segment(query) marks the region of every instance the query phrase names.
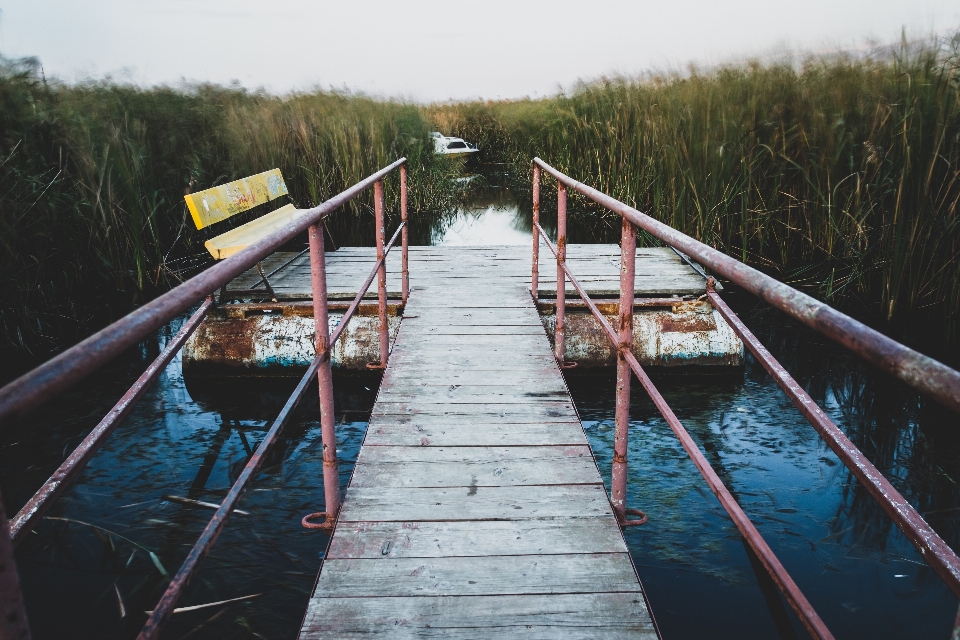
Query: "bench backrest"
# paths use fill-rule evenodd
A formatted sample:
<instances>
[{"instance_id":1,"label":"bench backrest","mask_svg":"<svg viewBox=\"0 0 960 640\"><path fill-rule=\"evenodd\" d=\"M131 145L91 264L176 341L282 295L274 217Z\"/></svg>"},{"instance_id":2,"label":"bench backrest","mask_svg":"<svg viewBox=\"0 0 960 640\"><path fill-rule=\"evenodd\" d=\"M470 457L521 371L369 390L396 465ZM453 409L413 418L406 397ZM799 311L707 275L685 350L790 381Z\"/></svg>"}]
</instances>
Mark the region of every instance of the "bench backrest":
<instances>
[{"instance_id":1,"label":"bench backrest","mask_svg":"<svg viewBox=\"0 0 960 640\"><path fill-rule=\"evenodd\" d=\"M252 176L185 196L185 200L198 230L216 223L287 194L288 192L281 173L278 168Z\"/></svg>"}]
</instances>

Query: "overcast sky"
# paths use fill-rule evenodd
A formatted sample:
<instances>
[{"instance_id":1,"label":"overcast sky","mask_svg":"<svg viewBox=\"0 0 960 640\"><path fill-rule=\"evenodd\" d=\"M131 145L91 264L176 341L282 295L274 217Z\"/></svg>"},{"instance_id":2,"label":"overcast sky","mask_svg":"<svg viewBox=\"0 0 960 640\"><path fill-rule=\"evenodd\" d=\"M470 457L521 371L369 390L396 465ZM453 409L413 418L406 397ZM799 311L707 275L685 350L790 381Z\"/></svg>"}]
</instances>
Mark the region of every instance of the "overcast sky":
<instances>
[{"instance_id":1,"label":"overcast sky","mask_svg":"<svg viewBox=\"0 0 960 640\"><path fill-rule=\"evenodd\" d=\"M685 67L690 62L707 65L794 50L831 50L864 47L871 41L885 43L897 40L903 26L912 37L948 33L960 27L960 0L643 0L539 1L523 0L401 0L359 2L216 0L0 0L0 53L7 57L38 56L46 74L70 81L107 75L144 85L190 81L232 82L278 93L321 86L426 101L480 97L490 99L545 95L600 76Z\"/></svg>"}]
</instances>

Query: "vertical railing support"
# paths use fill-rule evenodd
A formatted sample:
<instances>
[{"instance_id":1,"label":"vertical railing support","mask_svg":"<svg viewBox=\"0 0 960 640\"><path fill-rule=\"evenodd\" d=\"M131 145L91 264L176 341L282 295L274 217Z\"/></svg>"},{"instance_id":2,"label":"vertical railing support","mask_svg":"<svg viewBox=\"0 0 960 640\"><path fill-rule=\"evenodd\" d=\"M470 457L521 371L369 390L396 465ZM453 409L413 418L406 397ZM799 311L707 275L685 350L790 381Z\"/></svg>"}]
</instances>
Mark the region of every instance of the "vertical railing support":
<instances>
[{"instance_id":1,"label":"vertical railing support","mask_svg":"<svg viewBox=\"0 0 960 640\"><path fill-rule=\"evenodd\" d=\"M533 171L533 179L532 186L533 192L532 215L533 224L532 225L532 260L531 293L533 298L536 303L539 299L539 259L540 237L538 226L540 218L540 167L534 164Z\"/></svg>"},{"instance_id":2,"label":"vertical railing support","mask_svg":"<svg viewBox=\"0 0 960 640\"><path fill-rule=\"evenodd\" d=\"M566 235L567 189L564 184L558 182L557 227L557 265L556 298L555 351L556 359L562 368L565 363L565 300L566 278L563 266L565 262L567 240Z\"/></svg>"},{"instance_id":3,"label":"vertical railing support","mask_svg":"<svg viewBox=\"0 0 960 640\"><path fill-rule=\"evenodd\" d=\"M385 369L389 354L389 342L387 312L386 263L384 256L385 238L384 189L383 180L378 180L374 185L376 240L377 259L382 260L378 272L379 347L380 359L379 363L370 368Z\"/></svg>"},{"instance_id":4,"label":"vertical railing support","mask_svg":"<svg viewBox=\"0 0 960 640\"><path fill-rule=\"evenodd\" d=\"M408 216L407 167L405 164L400 166L400 193L401 215L401 222L403 226L401 233L401 250L402 302L405 306L409 296L408 244L408 226L407 224Z\"/></svg>"},{"instance_id":5,"label":"vertical railing support","mask_svg":"<svg viewBox=\"0 0 960 640\"><path fill-rule=\"evenodd\" d=\"M611 483L612 491L611 502L618 521L622 524L626 522L626 491L628 468L627 460L628 452L628 437L630 414L630 393L632 372L624 355L632 350L636 244L636 232L634 226L624 218L622 225L620 276L620 293L618 327L618 344L615 417L614 452Z\"/></svg>"},{"instance_id":6,"label":"vertical railing support","mask_svg":"<svg viewBox=\"0 0 960 640\"><path fill-rule=\"evenodd\" d=\"M332 528L340 506L340 490L334 412L333 379L331 365L327 292L325 264L324 235L321 223L309 227L309 239L315 331L316 354L327 353L317 371L319 392L325 505L325 528Z\"/></svg>"},{"instance_id":7,"label":"vertical railing support","mask_svg":"<svg viewBox=\"0 0 960 640\"><path fill-rule=\"evenodd\" d=\"M13 553L13 548L10 537L10 530L1 498L0 499L0 640L30 640L31 635L23 602L19 579Z\"/></svg>"}]
</instances>

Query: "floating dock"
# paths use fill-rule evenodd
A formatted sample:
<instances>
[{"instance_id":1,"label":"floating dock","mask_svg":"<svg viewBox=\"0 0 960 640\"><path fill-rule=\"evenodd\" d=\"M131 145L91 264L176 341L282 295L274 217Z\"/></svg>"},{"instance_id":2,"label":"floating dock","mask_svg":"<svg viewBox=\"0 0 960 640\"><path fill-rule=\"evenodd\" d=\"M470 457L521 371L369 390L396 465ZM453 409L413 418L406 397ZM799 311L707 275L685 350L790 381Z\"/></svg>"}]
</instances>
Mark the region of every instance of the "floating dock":
<instances>
[{"instance_id":1,"label":"floating dock","mask_svg":"<svg viewBox=\"0 0 960 640\"><path fill-rule=\"evenodd\" d=\"M399 636L578 638L658 638L639 581L580 422L544 330L542 318L529 292L529 255L515 249L460 249L410 248L410 267L416 282L403 315L365 437L301 631L301 639L365 637L372 634ZM285 289L276 283L278 299Z\"/></svg>"},{"instance_id":2,"label":"floating dock","mask_svg":"<svg viewBox=\"0 0 960 640\"><path fill-rule=\"evenodd\" d=\"M251 269L228 285L222 299L186 345L184 352L184 371L187 376L299 376L315 356L309 255L279 252L261 262L277 301L270 300L258 270ZM644 367L725 372L743 367L743 344L708 302L698 299L706 293L705 279L668 248L637 249L633 352ZM413 288L411 303L425 287L448 287L448 292L436 291L437 300L454 300L453 295L471 296L459 286L478 283L478 272L498 285L524 290L530 299L530 248L526 246L440 247L409 247ZM610 322L615 323L618 310L620 248L612 244L569 245L567 262ZM568 283L566 313L566 359L583 368L614 366L616 355L595 317L584 307ZM376 258L373 247L346 247L326 254L330 323L335 327ZM379 360L376 288L369 291L370 305L362 305L331 353L334 368L364 370L367 363ZM556 291L556 261L541 252L537 313L548 340L552 340ZM391 345L401 324L402 311L399 251L387 257L388 310ZM490 322L506 325L508 313L499 314L496 301L489 301Z\"/></svg>"}]
</instances>

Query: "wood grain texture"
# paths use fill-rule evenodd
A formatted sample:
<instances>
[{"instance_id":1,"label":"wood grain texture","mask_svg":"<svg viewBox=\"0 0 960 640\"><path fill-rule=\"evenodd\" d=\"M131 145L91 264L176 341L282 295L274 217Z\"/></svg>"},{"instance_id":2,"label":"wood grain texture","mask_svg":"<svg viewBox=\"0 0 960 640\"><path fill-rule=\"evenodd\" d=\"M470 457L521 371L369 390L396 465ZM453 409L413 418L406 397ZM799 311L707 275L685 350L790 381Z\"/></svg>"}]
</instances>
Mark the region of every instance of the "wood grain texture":
<instances>
[{"instance_id":1,"label":"wood grain texture","mask_svg":"<svg viewBox=\"0 0 960 640\"><path fill-rule=\"evenodd\" d=\"M492 637L496 636L653 638L655 634L632 563L581 425L529 291L529 248L411 248L411 281L413 286L344 501L301 633L301 638L388 636ZM604 254L586 256L585 268L598 283L618 282L617 251L603 247ZM337 254L337 276L360 276L370 252L354 248Z\"/></svg>"},{"instance_id":2,"label":"wood grain texture","mask_svg":"<svg viewBox=\"0 0 960 640\"><path fill-rule=\"evenodd\" d=\"M318 598L327 595L347 597L486 595L616 592L637 591L637 581L628 555L624 553L596 554L575 553L559 555L504 556L500 555L427 558L336 559L325 560L321 580L314 594Z\"/></svg>"},{"instance_id":3,"label":"wood grain texture","mask_svg":"<svg viewBox=\"0 0 960 640\"><path fill-rule=\"evenodd\" d=\"M522 638L531 640L631 638L655 640L657 636L643 599L638 593L584 594L370 598L316 598L312 600L301 633L301 638L308 639L386 637L390 638L435 637L462 639L489 638Z\"/></svg>"},{"instance_id":4,"label":"wood grain texture","mask_svg":"<svg viewBox=\"0 0 960 640\"><path fill-rule=\"evenodd\" d=\"M478 283L493 291L505 291L511 286L529 296L530 278L530 246L505 246L498 247L410 247L411 288L433 294L442 289L441 297L423 301L427 304L443 304L442 298L460 294L467 298ZM705 284L702 278L667 248L637 249L637 295L698 295L705 292ZM574 245L568 245L568 265L590 295L615 297L619 292L619 247L615 245ZM329 295L334 299L351 299L368 274L375 259L375 249L371 247L344 247L326 254ZM288 252L278 252L261 263L268 274L292 259L293 261L269 279L279 300L305 300L311 297L309 257ZM544 246L540 255L540 297L556 297L556 262ZM228 293L235 295L264 293L259 274L252 268L228 284ZM400 253L397 249L388 255L386 263L388 290L391 296L400 294ZM576 293L568 283L567 294L576 298ZM496 280L490 281L491 270L496 270ZM368 297L376 297L376 287Z\"/></svg>"},{"instance_id":5,"label":"wood grain texture","mask_svg":"<svg viewBox=\"0 0 960 640\"><path fill-rule=\"evenodd\" d=\"M368 428L364 444L369 447L376 446L525 446L550 445L575 445L583 442L583 430L579 421L558 421L550 423L506 423L499 421L472 421L470 429L457 428L452 421L438 420L423 420L404 418L394 421L381 418L372 422Z\"/></svg>"},{"instance_id":6,"label":"wood grain texture","mask_svg":"<svg viewBox=\"0 0 960 640\"><path fill-rule=\"evenodd\" d=\"M610 517L596 518L570 518L512 521L426 522L367 522L345 523L339 527L326 554L326 559L389 558L422 558L499 555L504 556L549 554L608 553L626 553L627 549L615 520Z\"/></svg>"}]
</instances>

